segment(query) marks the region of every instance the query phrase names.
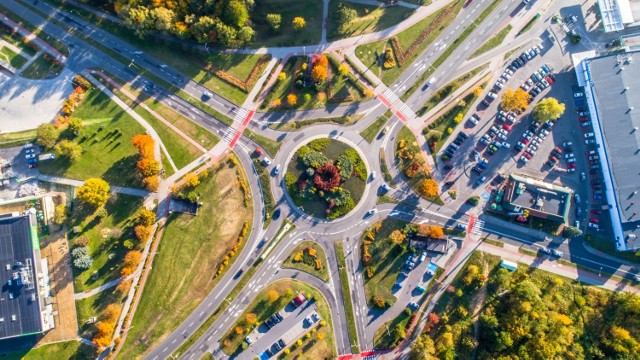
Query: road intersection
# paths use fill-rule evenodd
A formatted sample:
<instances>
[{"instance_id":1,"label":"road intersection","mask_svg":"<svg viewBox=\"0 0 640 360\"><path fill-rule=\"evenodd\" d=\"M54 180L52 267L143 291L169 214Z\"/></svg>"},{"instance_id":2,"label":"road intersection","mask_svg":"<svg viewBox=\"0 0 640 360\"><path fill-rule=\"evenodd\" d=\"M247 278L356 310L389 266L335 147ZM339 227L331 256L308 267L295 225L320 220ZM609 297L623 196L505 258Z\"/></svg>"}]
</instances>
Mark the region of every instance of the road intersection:
<instances>
[{"instance_id":1,"label":"road intersection","mask_svg":"<svg viewBox=\"0 0 640 360\"><path fill-rule=\"evenodd\" d=\"M380 315L368 310L359 256L359 243L361 232L376 221L389 217L416 223L427 223L452 228L457 224L470 225L470 232L446 266L444 275L433 290L434 297L420 311L429 312L448 282L452 280L466 258L475 249L528 263L590 283L610 288L636 292L636 288L625 286L617 280L596 276L583 268L606 267L608 273L625 278L638 272L632 265L611 257L600 257L579 240L565 242L537 231L506 224L498 219L478 214L476 209L463 206L461 201L438 205L422 199L402 180L388 195L400 202L379 204L378 190L385 182L382 175L367 183L363 198L347 216L331 221L314 218L296 207L284 189L283 173L270 177L270 189L262 189L250 154L260 145L241 135L245 127L281 143L280 150L273 158L274 163L286 166L299 146L314 138L327 137L342 141L357 149L370 171L383 174L379 154L382 148L392 177L403 179L394 163L396 139L403 124L419 135L432 114L417 117L416 112L436 90L460 75L490 60L492 71L501 66L503 55L510 50L533 42L532 37L513 38L491 51L472 60L466 60L476 48L508 23L522 25L538 10L550 16L567 2L535 2L532 7L515 0L503 0L473 33L456 48L429 77L437 80L428 88L423 87L429 79L421 76L490 4L491 0L477 0L470 3L446 29L393 84L387 86L369 71L376 84L373 99L356 104L287 113L259 112L253 100L237 105L217 94L207 95L209 90L170 67L161 67L161 61L139 51L133 46L76 15L58 9L41 0L30 6L58 21L48 21L19 1L9 1L3 5L64 43L71 49L65 65L76 73L97 67L124 81L153 83L137 73L141 70L181 89L190 99L163 88L148 94L220 136L221 143L202 157L167 179L159 194L161 215L166 205L169 185L206 161L215 161L232 150L249 174L254 211L253 229L245 247L214 289L189 316L144 357L152 360L169 358L221 305L227 307L181 357L199 359L207 352L212 352L217 360L228 357L220 350L220 342L227 329L243 312L256 292L268 284L279 279L293 278L319 289L330 305L338 354L348 354L355 342L363 349L374 349L373 338L379 325L397 316L409 300L401 298L398 305ZM356 45L383 39L396 34L448 4L446 0L440 0L419 9L408 19L383 31L314 46L236 50L241 53L270 54L274 57L248 98L254 99L276 61L297 54L345 50L362 73L369 70L355 56ZM302 239L317 241L327 254L331 280L327 283L308 273L281 268L282 262ZM334 244L339 240L347 247L347 265L356 315L357 339L352 339L347 331L347 317L342 293ZM367 114L353 126L316 125L293 132L284 132L269 128L270 123L283 120L296 121L356 114ZM520 247L534 251L543 246L556 247L564 252L566 260L578 265L578 269L523 255L516 250ZM369 143L359 134L389 109L395 114L387 123L390 130ZM271 191L283 215L263 230L264 209L261 191ZM261 240L275 240L286 218L296 227L279 241L264 263L257 260L269 246L259 247ZM193 105L191 99L196 99L232 120L231 126ZM96 41L131 60L129 66L89 43L87 39ZM509 245L504 250L479 241L485 237L497 238ZM245 277L253 266L257 269L235 296L230 298L232 291ZM386 357L393 358L408 350L408 341ZM405 102L400 99L405 91L413 87L417 89ZM541 22L530 31L538 34L549 25ZM367 218L367 212L375 207L378 212ZM435 179L443 176L433 165ZM432 159L428 149L424 149L427 159ZM71 27L78 35L68 32Z\"/></svg>"}]
</instances>

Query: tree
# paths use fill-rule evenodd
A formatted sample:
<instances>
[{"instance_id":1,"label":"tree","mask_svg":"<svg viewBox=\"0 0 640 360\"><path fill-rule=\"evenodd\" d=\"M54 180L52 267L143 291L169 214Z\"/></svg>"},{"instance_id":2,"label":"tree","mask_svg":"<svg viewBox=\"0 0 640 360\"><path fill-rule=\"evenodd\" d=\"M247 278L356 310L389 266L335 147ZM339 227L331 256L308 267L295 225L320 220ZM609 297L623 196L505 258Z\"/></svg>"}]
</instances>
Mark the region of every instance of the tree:
<instances>
[{"instance_id":1,"label":"tree","mask_svg":"<svg viewBox=\"0 0 640 360\"><path fill-rule=\"evenodd\" d=\"M153 9L151 13L155 19L154 26L156 30L161 31L170 31L173 29L175 20L175 14L173 10L162 7L158 7Z\"/></svg>"},{"instance_id":2,"label":"tree","mask_svg":"<svg viewBox=\"0 0 640 360\"><path fill-rule=\"evenodd\" d=\"M159 180L157 176L151 176L143 178L142 182L146 189L153 192L157 191L159 187Z\"/></svg>"},{"instance_id":3,"label":"tree","mask_svg":"<svg viewBox=\"0 0 640 360\"><path fill-rule=\"evenodd\" d=\"M124 258L123 263L125 268L131 269L133 271L139 264L141 262L142 256L141 252L136 250L132 250L128 251Z\"/></svg>"},{"instance_id":4,"label":"tree","mask_svg":"<svg viewBox=\"0 0 640 360\"><path fill-rule=\"evenodd\" d=\"M78 144L74 142L65 139L61 141L55 145L55 150L60 156L64 157L73 162L80 158L82 153L82 147Z\"/></svg>"},{"instance_id":5,"label":"tree","mask_svg":"<svg viewBox=\"0 0 640 360\"><path fill-rule=\"evenodd\" d=\"M247 43L251 42L254 38L255 36L255 32L252 28L248 26L243 26L238 33L238 40L242 41L243 43Z\"/></svg>"},{"instance_id":6,"label":"tree","mask_svg":"<svg viewBox=\"0 0 640 360\"><path fill-rule=\"evenodd\" d=\"M36 131L36 142L46 148L52 148L58 140L60 134L58 130L54 125L49 123L39 125Z\"/></svg>"},{"instance_id":7,"label":"tree","mask_svg":"<svg viewBox=\"0 0 640 360\"><path fill-rule=\"evenodd\" d=\"M327 68L323 66L317 65L315 65L312 69L311 76L314 82L318 83L322 83L326 80L328 75Z\"/></svg>"},{"instance_id":8,"label":"tree","mask_svg":"<svg viewBox=\"0 0 640 360\"><path fill-rule=\"evenodd\" d=\"M115 323L119 316L120 316L121 310L120 306L116 304L110 304L105 308L104 312L104 316L106 321Z\"/></svg>"},{"instance_id":9,"label":"tree","mask_svg":"<svg viewBox=\"0 0 640 360\"><path fill-rule=\"evenodd\" d=\"M141 156L141 157L146 158L153 158L154 152L154 142L153 138L149 135L143 134L137 134L132 139L132 143L136 148Z\"/></svg>"},{"instance_id":10,"label":"tree","mask_svg":"<svg viewBox=\"0 0 640 360\"><path fill-rule=\"evenodd\" d=\"M531 95L530 95L522 89L518 88L515 90L508 88L503 94L501 98L501 106L504 111L514 111L519 113L527 109Z\"/></svg>"},{"instance_id":11,"label":"tree","mask_svg":"<svg viewBox=\"0 0 640 360\"><path fill-rule=\"evenodd\" d=\"M341 76L347 76L349 73L349 69L348 65L344 64L342 64L338 67L338 71Z\"/></svg>"},{"instance_id":12,"label":"tree","mask_svg":"<svg viewBox=\"0 0 640 360\"><path fill-rule=\"evenodd\" d=\"M137 216L137 223L146 226L150 226L154 224L156 220L156 214L151 210L144 208L142 208L138 211Z\"/></svg>"},{"instance_id":13,"label":"tree","mask_svg":"<svg viewBox=\"0 0 640 360\"><path fill-rule=\"evenodd\" d=\"M65 204L60 204L55 207L54 211L54 215L53 222L58 225L62 225L66 220L67 218L67 209Z\"/></svg>"},{"instance_id":14,"label":"tree","mask_svg":"<svg viewBox=\"0 0 640 360\"><path fill-rule=\"evenodd\" d=\"M287 95L287 101L288 105L293 107L294 106L297 104L297 97L295 94L291 93Z\"/></svg>"},{"instance_id":15,"label":"tree","mask_svg":"<svg viewBox=\"0 0 640 360\"><path fill-rule=\"evenodd\" d=\"M316 338L319 340L323 340L324 338L324 333L317 333Z\"/></svg>"},{"instance_id":16,"label":"tree","mask_svg":"<svg viewBox=\"0 0 640 360\"><path fill-rule=\"evenodd\" d=\"M283 71L278 74L278 81L283 81L285 80L287 75L285 75L287 74Z\"/></svg>"},{"instance_id":17,"label":"tree","mask_svg":"<svg viewBox=\"0 0 640 360\"><path fill-rule=\"evenodd\" d=\"M340 177L340 171L336 166L329 162L327 162L319 167L315 172L313 179L314 184L319 190L328 191L333 189L340 185L341 178Z\"/></svg>"},{"instance_id":18,"label":"tree","mask_svg":"<svg viewBox=\"0 0 640 360\"><path fill-rule=\"evenodd\" d=\"M270 27L273 32L277 32L280 30L282 18L280 14L266 14L266 19Z\"/></svg>"},{"instance_id":19,"label":"tree","mask_svg":"<svg viewBox=\"0 0 640 360\"><path fill-rule=\"evenodd\" d=\"M280 296L278 292L279 291L274 290L270 290L268 293L268 298L271 303L273 303L278 300Z\"/></svg>"},{"instance_id":20,"label":"tree","mask_svg":"<svg viewBox=\"0 0 640 360\"><path fill-rule=\"evenodd\" d=\"M306 22L304 18L302 17L295 17L292 22L294 30L296 31L300 31L301 30L306 26Z\"/></svg>"},{"instance_id":21,"label":"tree","mask_svg":"<svg viewBox=\"0 0 640 360\"><path fill-rule=\"evenodd\" d=\"M194 188L200 184L200 180L197 174L192 172L191 172L186 175L185 176L185 186L190 188Z\"/></svg>"},{"instance_id":22,"label":"tree","mask_svg":"<svg viewBox=\"0 0 640 360\"><path fill-rule=\"evenodd\" d=\"M145 241L150 237L152 228L150 226L140 225L136 225L134 229L134 233L137 239L141 241Z\"/></svg>"},{"instance_id":23,"label":"tree","mask_svg":"<svg viewBox=\"0 0 640 360\"><path fill-rule=\"evenodd\" d=\"M75 134L79 133L82 127L82 122L80 119L76 118L70 118L68 124L68 126L69 130Z\"/></svg>"},{"instance_id":24,"label":"tree","mask_svg":"<svg viewBox=\"0 0 640 360\"><path fill-rule=\"evenodd\" d=\"M533 110L533 114L534 120L540 123L556 119L563 115L565 108L565 104L559 103L557 99L551 97L547 97L536 104Z\"/></svg>"},{"instance_id":25,"label":"tree","mask_svg":"<svg viewBox=\"0 0 640 360\"><path fill-rule=\"evenodd\" d=\"M231 24L239 28L243 26L249 17L248 11L246 5L244 1L232 0L228 2L226 7L225 7L223 15L224 19L227 24Z\"/></svg>"},{"instance_id":26,"label":"tree","mask_svg":"<svg viewBox=\"0 0 640 360\"><path fill-rule=\"evenodd\" d=\"M109 192L110 188L107 182L99 178L90 178L85 181L84 185L78 188L77 195L80 200L89 205L95 208L102 206L106 202L109 197Z\"/></svg>"},{"instance_id":27,"label":"tree","mask_svg":"<svg viewBox=\"0 0 640 360\"><path fill-rule=\"evenodd\" d=\"M430 198L437 196L438 192L438 186L436 181L432 179L424 179L420 184L418 191L421 195L425 197Z\"/></svg>"},{"instance_id":28,"label":"tree","mask_svg":"<svg viewBox=\"0 0 640 360\"><path fill-rule=\"evenodd\" d=\"M472 92L475 97L479 97L483 92L483 88L479 86L477 87L475 87Z\"/></svg>"},{"instance_id":29,"label":"tree","mask_svg":"<svg viewBox=\"0 0 640 360\"><path fill-rule=\"evenodd\" d=\"M336 18L339 30L339 32L344 33L346 29L348 24L352 22L358 15L357 11L353 8L341 2L336 11Z\"/></svg>"},{"instance_id":30,"label":"tree","mask_svg":"<svg viewBox=\"0 0 640 360\"><path fill-rule=\"evenodd\" d=\"M473 206L477 206L479 203L480 199L479 197L474 195L467 199L466 203Z\"/></svg>"},{"instance_id":31,"label":"tree","mask_svg":"<svg viewBox=\"0 0 640 360\"><path fill-rule=\"evenodd\" d=\"M577 237L578 236L582 235L583 232L578 228L571 226L565 226L563 230L563 236L569 238Z\"/></svg>"},{"instance_id":32,"label":"tree","mask_svg":"<svg viewBox=\"0 0 640 360\"><path fill-rule=\"evenodd\" d=\"M257 315L254 313L247 313L245 316L245 321L250 325L256 324L257 322Z\"/></svg>"},{"instance_id":33,"label":"tree","mask_svg":"<svg viewBox=\"0 0 640 360\"><path fill-rule=\"evenodd\" d=\"M403 242L406 238L406 234L399 230L394 230L390 235L390 239L393 243L398 245L403 243Z\"/></svg>"},{"instance_id":34,"label":"tree","mask_svg":"<svg viewBox=\"0 0 640 360\"><path fill-rule=\"evenodd\" d=\"M115 330L115 326L114 322L106 321L100 321L97 325L97 332L93 339L93 343L100 349L108 346L111 342L111 336Z\"/></svg>"},{"instance_id":35,"label":"tree","mask_svg":"<svg viewBox=\"0 0 640 360\"><path fill-rule=\"evenodd\" d=\"M433 238L442 238L444 235L443 228L439 226L431 226L430 229L429 236Z\"/></svg>"},{"instance_id":36,"label":"tree","mask_svg":"<svg viewBox=\"0 0 640 360\"><path fill-rule=\"evenodd\" d=\"M144 157L137 162L137 167L143 177L155 176L159 174L160 170L160 163L151 157Z\"/></svg>"},{"instance_id":37,"label":"tree","mask_svg":"<svg viewBox=\"0 0 640 360\"><path fill-rule=\"evenodd\" d=\"M434 356L436 352L434 342L428 334L423 334L418 337L411 345L411 351L409 355L409 360L425 360L438 359Z\"/></svg>"}]
</instances>

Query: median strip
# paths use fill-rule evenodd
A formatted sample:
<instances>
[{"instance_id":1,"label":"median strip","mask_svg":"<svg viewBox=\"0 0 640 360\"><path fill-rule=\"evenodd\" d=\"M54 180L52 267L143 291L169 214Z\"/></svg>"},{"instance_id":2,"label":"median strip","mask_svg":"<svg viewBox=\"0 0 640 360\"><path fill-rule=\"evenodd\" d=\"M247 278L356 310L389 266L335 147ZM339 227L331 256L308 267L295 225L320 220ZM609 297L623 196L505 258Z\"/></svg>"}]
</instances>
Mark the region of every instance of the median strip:
<instances>
[{"instance_id":1,"label":"median strip","mask_svg":"<svg viewBox=\"0 0 640 360\"><path fill-rule=\"evenodd\" d=\"M335 247L337 262L338 266L344 305L348 328L349 337L352 341L351 346L351 352L354 354L360 354L360 349L357 342L358 340L353 307L346 264L343 246L343 242L336 242Z\"/></svg>"}]
</instances>

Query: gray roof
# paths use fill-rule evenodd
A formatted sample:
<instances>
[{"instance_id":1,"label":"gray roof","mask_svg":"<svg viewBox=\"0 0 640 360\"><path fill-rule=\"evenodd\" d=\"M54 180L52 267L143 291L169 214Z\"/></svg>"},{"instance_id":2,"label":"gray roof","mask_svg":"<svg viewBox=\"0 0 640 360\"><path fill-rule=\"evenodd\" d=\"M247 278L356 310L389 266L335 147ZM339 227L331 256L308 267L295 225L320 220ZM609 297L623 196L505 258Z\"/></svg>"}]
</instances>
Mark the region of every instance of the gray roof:
<instances>
[{"instance_id":1,"label":"gray roof","mask_svg":"<svg viewBox=\"0 0 640 360\"><path fill-rule=\"evenodd\" d=\"M568 221L568 214L571 203L572 190L555 184L545 182L540 180L511 173L509 182L506 188L504 201L522 208L536 211L540 215L560 222L564 222ZM521 194L516 193L516 189L521 183L524 188Z\"/></svg>"},{"instance_id":2,"label":"gray roof","mask_svg":"<svg viewBox=\"0 0 640 360\"><path fill-rule=\"evenodd\" d=\"M592 82L592 90L600 124L604 135L606 155L610 168L622 223L640 220L640 193L634 194L640 187L640 130L633 129L640 127L640 85L638 81L640 77L640 52L605 56L588 60L588 68ZM630 56L633 60L627 61Z\"/></svg>"},{"instance_id":3,"label":"gray roof","mask_svg":"<svg viewBox=\"0 0 640 360\"><path fill-rule=\"evenodd\" d=\"M40 300L38 296L36 261L40 261L39 257L35 257L31 236L31 225L29 215L0 218L0 279L1 283L0 318L5 318L0 324L0 339L42 332ZM15 279L17 275L21 280L18 285ZM35 301L31 300L32 294L36 294ZM13 281L12 285L8 285L9 280ZM15 315L15 322L11 319ZM17 262L23 263L21 267ZM10 269L6 270L8 264Z\"/></svg>"}]
</instances>

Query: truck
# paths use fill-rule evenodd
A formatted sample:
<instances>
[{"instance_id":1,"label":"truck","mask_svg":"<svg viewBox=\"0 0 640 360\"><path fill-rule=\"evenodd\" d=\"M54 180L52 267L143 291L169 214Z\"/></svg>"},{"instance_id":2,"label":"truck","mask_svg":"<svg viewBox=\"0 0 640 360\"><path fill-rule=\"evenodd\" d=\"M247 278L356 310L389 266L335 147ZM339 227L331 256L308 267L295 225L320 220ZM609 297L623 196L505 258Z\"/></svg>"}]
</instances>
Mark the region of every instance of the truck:
<instances>
[{"instance_id":1,"label":"truck","mask_svg":"<svg viewBox=\"0 0 640 360\"><path fill-rule=\"evenodd\" d=\"M38 160L40 161L51 160L55 159L55 154L51 153L46 153L44 154L38 155Z\"/></svg>"},{"instance_id":2,"label":"truck","mask_svg":"<svg viewBox=\"0 0 640 360\"><path fill-rule=\"evenodd\" d=\"M505 259L501 260L500 265L501 267L506 269L510 271L516 271L518 266L517 263L507 260L503 260Z\"/></svg>"}]
</instances>

